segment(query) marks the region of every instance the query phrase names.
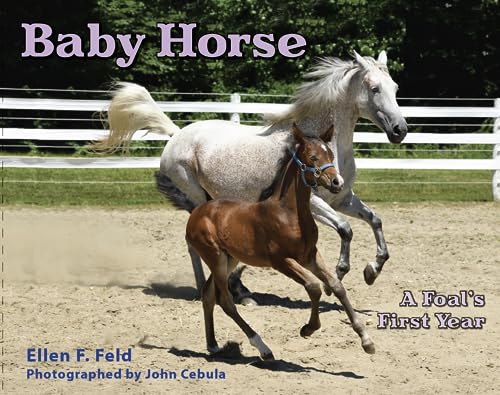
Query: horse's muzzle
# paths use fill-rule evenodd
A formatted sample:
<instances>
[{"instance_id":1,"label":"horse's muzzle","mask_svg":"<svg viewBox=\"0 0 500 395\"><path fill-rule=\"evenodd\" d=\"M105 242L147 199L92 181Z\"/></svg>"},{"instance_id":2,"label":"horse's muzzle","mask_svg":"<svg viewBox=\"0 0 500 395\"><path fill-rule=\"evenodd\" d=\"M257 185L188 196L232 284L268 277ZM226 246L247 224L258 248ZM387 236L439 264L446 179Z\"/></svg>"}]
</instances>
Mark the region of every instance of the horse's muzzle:
<instances>
[{"instance_id":1,"label":"horse's muzzle","mask_svg":"<svg viewBox=\"0 0 500 395\"><path fill-rule=\"evenodd\" d=\"M398 144L402 142L407 134L408 128L407 124L405 120L404 120L398 124L394 125L391 132L387 133L389 139L391 143Z\"/></svg>"}]
</instances>

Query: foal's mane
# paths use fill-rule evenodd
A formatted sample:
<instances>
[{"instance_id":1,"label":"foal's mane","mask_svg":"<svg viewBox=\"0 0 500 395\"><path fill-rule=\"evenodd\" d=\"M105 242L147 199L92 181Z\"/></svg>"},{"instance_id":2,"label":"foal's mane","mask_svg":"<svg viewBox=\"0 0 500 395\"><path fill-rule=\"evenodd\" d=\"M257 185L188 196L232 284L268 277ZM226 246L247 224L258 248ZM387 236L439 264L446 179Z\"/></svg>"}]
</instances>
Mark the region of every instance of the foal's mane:
<instances>
[{"instance_id":1,"label":"foal's mane","mask_svg":"<svg viewBox=\"0 0 500 395\"><path fill-rule=\"evenodd\" d=\"M272 125L285 121L296 121L310 117L320 112L325 111L325 107L332 107L345 96L347 88L354 76L365 71L362 66L353 60L343 60L333 57L320 58L312 70L305 75L305 78L311 80L303 83L296 91L294 97L294 101L290 109L283 113L273 114L268 114L264 117L268 123ZM364 61L387 73L387 67L371 57L364 57Z\"/></svg>"},{"instance_id":2,"label":"foal's mane","mask_svg":"<svg viewBox=\"0 0 500 395\"><path fill-rule=\"evenodd\" d=\"M287 147L283 153L282 157L277 162L279 169L276 174L271 184L261 192L258 201L262 201L268 199L272 195L274 191L280 184L285 174L286 169L288 164L292 158L292 154Z\"/></svg>"}]
</instances>

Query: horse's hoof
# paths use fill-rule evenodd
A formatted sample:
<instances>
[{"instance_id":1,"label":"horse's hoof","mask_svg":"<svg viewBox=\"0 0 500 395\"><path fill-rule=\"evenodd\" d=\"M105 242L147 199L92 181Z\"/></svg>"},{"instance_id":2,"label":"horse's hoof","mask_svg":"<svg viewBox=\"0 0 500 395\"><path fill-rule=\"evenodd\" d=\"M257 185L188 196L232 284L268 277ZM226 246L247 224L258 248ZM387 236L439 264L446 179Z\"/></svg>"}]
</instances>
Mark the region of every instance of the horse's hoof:
<instances>
[{"instance_id":1,"label":"horse's hoof","mask_svg":"<svg viewBox=\"0 0 500 395\"><path fill-rule=\"evenodd\" d=\"M300 336L304 338L311 336L318 328L313 328L310 324L306 324L301 328L300 332Z\"/></svg>"},{"instance_id":2,"label":"horse's hoof","mask_svg":"<svg viewBox=\"0 0 500 395\"><path fill-rule=\"evenodd\" d=\"M337 278L339 281L343 281L342 280L347 273L347 271L345 271L339 270L337 267L336 274Z\"/></svg>"},{"instance_id":3,"label":"horse's hoof","mask_svg":"<svg viewBox=\"0 0 500 395\"><path fill-rule=\"evenodd\" d=\"M332 288L326 284L323 284L323 288L325 293L327 296L331 296L333 292Z\"/></svg>"},{"instance_id":4,"label":"horse's hoof","mask_svg":"<svg viewBox=\"0 0 500 395\"><path fill-rule=\"evenodd\" d=\"M362 343L362 346L365 352L369 354L375 354L375 346L372 340L370 339L371 340Z\"/></svg>"},{"instance_id":5,"label":"horse's hoof","mask_svg":"<svg viewBox=\"0 0 500 395\"><path fill-rule=\"evenodd\" d=\"M372 285L375 281L376 277L377 279L378 274L374 267L372 263L368 263L363 272L365 281L368 285Z\"/></svg>"},{"instance_id":6,"label":"horse's hoof","mask_svg":"<svg viewBox=\"0 0 500 395\"><path fill-rule=\"evenodd\" d=\"M250 305L257 306L258 304L253 298L249 297L244 297L240 299L240 304L246 306Z\"/></svg>"},{"instance_id":7,"label":"horse's hoof","mask_svg":"<svg viewBox=\"0 0 500 395\"><path fill-rule=\"evenodd\" d=\"M261 356L262 360L267 361L271 361L275 360L275 358L272 352L268 352L270 353L261 354Z\"/></svg>"}]
</instances>

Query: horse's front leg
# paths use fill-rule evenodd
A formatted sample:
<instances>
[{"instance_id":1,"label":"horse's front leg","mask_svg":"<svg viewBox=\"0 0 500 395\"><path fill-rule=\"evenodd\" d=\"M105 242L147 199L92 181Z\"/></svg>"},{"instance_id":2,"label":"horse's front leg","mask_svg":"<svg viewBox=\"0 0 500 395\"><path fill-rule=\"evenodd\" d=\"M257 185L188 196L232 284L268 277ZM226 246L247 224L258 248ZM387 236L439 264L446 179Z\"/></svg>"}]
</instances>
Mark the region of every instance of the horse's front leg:
<instances>
[{"instance_id":1,"label":"horse's front leg","mask_svg":"<svg viewBox=\"0 0 500 395\"><path fill-rule=\"evenodd\" d=\"M343 213L352 217L359 218L368 223L372 228L377 244L376 263L372 262L368 263L364 270L364 275L365 281L368 285L372 285L382 270L384 264L389 258L389 254L382 228L382 221L374 212L353 193L350 200L346 199L345 203L338 206L338 210Z\"/></svg>"},{"instance_id":2,"label":"horse's front leg","mask_svg":"<svg viewBox=\"0 0 500 395\"><path fill-rule=\"evenodd\" d=\"M342 280L345 275L350 271L350 245L353 234L350 224L343 218L327 203L320 197L312 194L311 199L311 211L314 218L318 221L336 230L341 238L341 243L340 254L336 270L337 279Z\"/></svg>"}]
</instances>

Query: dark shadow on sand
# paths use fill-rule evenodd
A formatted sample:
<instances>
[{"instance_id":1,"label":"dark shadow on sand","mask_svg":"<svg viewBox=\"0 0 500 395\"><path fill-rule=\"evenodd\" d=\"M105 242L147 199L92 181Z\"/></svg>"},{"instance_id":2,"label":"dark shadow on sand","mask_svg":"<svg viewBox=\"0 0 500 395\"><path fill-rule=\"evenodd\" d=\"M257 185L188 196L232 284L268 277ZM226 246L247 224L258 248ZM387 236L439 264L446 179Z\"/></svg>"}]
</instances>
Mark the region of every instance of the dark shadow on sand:
<instances>
[{"instance_id":1,"label":"dark shadow on sand","mask_svg":"<svg viewBox=\"0 0 500 395\"><path fill-rule=\"evenodd\" d=\"M281 297L273 294L265 293L260 293L256 292L251 295L255 299L259 306L275 306L283 307L291 309L310 309L311 305L310 301L298 300L293 300L288 297ZM320 301L320 312L337 311L344 311L343 307L335 302L331 303L326 301Z\"/></svg>"},{"instance_id":2,"label":"dark shadow on sand","mask_svg":"<svg viewBox=\"0 0 500 395\"><path fill-rule=\"evenodd\" d=\"M179 286L166 282L164 283L153 283L148 287L144 287L144 294L162 298L179 299L191 301L199 299L197 291L194 287L186 286ZM293 300L288 297L283 297L272 294L255 292L252 296L259 306L275 306L291 309L302 309L306 310L311 308L310 301L298 300ZM344 311L343 306L336 302L320 301L320 312L339 311ZM355 309L357 313L369 315L376 311L370 310L361 310ZM324 294L323 298L335 298L332 296L328 297Z\"/></svg>"},{"instance_id":3,"label":"dark shadow on sand","mask_svg":"<svg viewBox=\"0 0 500 395\"><path fill-rule=\"evenodd\" d=\"M211 362L218 362L233 365L246 365L260 369L282 372L293 373L313 372L335 376L340 376L355 379L361 379L365 378L353 372L346 371L332 372L326 370L313 367L303 366L295 363L282 360L264 361L257 357L250 357L242 355L239 344L234 342L228 342L218 354L211 355L190 350L182 350L175 348L170 348L168 352L178 357L195 358L201 358Z\"/></svg>"},{"instance_id":4,"label":"dark shadow on sand","mask_svg":"<svg viewBox=\"0 0 500 395\"><path fill-rule=\"evenodd\" d=\"M191 301L199 299L197 289L193 287L189 286L179 286L166 282L164 283L151 283L150 286L144 289L143 293L147 295L157 296L161 298L178 299L186 300Z\"/></svg>"}]
</instances>

